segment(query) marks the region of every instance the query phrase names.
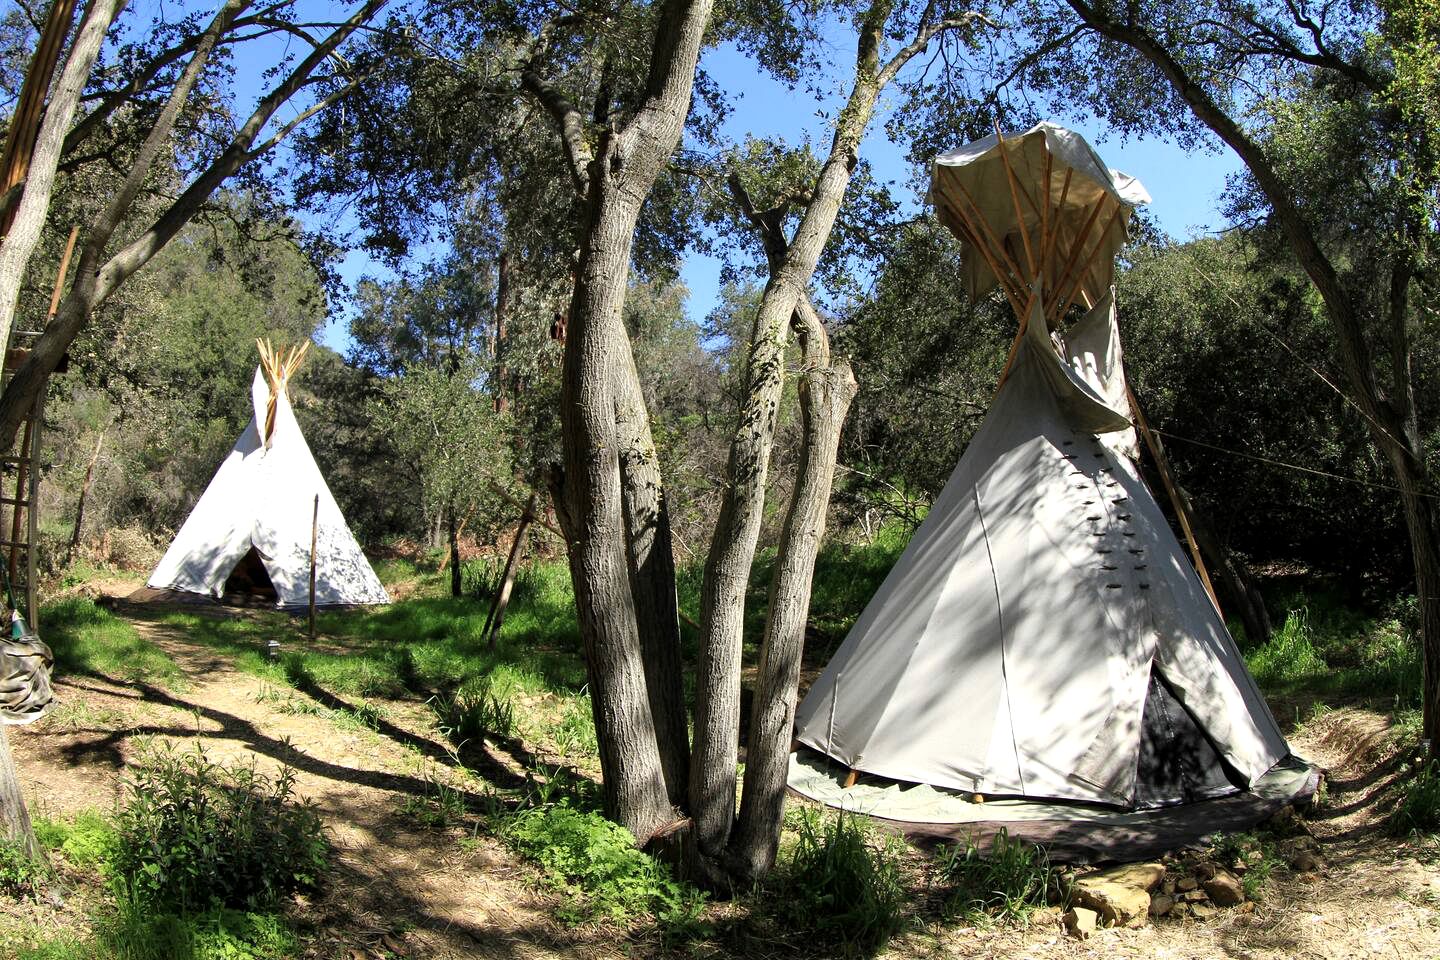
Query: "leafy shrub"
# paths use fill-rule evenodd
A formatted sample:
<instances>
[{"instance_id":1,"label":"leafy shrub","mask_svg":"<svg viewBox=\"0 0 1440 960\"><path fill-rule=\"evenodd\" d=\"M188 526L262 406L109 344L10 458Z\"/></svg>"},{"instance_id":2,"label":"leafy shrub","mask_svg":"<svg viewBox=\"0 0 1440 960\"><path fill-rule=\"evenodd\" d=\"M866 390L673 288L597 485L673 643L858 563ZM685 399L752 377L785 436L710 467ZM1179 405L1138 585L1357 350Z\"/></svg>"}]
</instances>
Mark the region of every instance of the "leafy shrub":
<instances>
[{"instance_id":1,"label":"leafy shrub","mask_svg":"<svg viewBox=\"0 0 1440 960\"><path fill-rule=\"evenodd\" d=\"M310 805L294 800L295 773L287 767L273 780L250 766L223 766L210 762L201 752L178 753L166 748L145 758L125 784L126 797L118 816L113 868L119 894L141 906L189 913L215 907L268 908L292 893L316 888L327 865L328 849L320 819Z\"/></svg>"},{"instance_id":2,"label":"leafy shrub","mask_svg":"<svg viewBox=\"0 0 1440 960\"><path fill-rule=\"evenodd\" d=\"M972 838L943 848L939 853L939 871L943 881L953 887L944 907L946 915L972 923L982 920L1025 923L1032 912L1053 900L1064 899L1067 892L1062 889L1061 874L1051 864L1044 848L1021 840L1012 840L1002 827L995 837L988 857L982 855Z\"/></svg>"},{"instance_id":3,"label":"leafy shrub","mask_svg":"<svg viewBox=\"0 0 1440 960\"><path fill-rule=\"evenodd\" d=\"M271 960L286 960L298 954L299 940L281 918L275 915L217 908L194 914L155 913L132 902L127 902L100 923L96 956L112 960Z\"/></svg>"},{"instance_id":4,"label":"leafy shrub","mask_svg":"<svg viewBox=\"0 0 1440 960\"><path fill-rule=\"evenodd\" d=\"M695 925L704 904L704 895L691 886L677 882L664 865L636 848L629 832L597 813L581 811L563 803L529 809L516 815L502 828L501 838L519 854L541 866L547 884L565 896L566 902L556 914L567 923L581 923L602 919L624 923L648 912L668 927Z\"/></svg>"},{"instance_id":5,"label":"leafy shrub","mask_svg":"<svg viewBox=\"0 0 1440 960\"><path fill-rule=\"evenodd\" d=\"M1429 833L1440 830L1440 764L1431 761L1418 768L1403 787L1401 799L1391 814L1387 826L1390 833L1400 836L1416 833Z\"/></svg>"},{"instance_id":6,"label":"leafy shrub","mask_svg":"<svg viewBox=\"0 0 1440 960\"><path fill-rule=\"evenodd\" d=\"M58 852L76 868L98 868L112 859L116 842L115 826L109 819L93 811L80 812L70 822L40 818L34 824L37 841L48 850Z\"/></svg>"},{"instance_id":7,"label":"leafy shrub","mask_svg":"<svg viewBox=\"0 0 1440 960\"><path fill-rule=\"evenodd\" d=\"M798 836L782 878L785 912L794 925L805 927L838 944L846 955L873 954L902 926L905 896L899 859L892 845L873 844L859 818L842 812L832 817L806 810L796 821Z\"/></svg>"},{"instance_id":8,"label":"leafy shrub","mask_svg":"<svg viewBox=\"0 0 1440 960\"><path fill-rule=\"evenodd\" d=\"M44 867L42 863L28 856L22 846L8 840L0 839L0 896L16 899L29 898L39 895L44 877Z\"/></svg>"},{"instance_id":9,"label":"leafy shrub","mask_svg":"<svg viewBox=\"0 0 1440 960\"><path fill-rule=\"evenodd\" d=\"M467 744L478 745L487 737L506 738L513 737L515 722L513 705L494 695L486 683L467 682L452 694L433 698L430 703L442 732L458 747Z\"/></svg>"}]
</instances>

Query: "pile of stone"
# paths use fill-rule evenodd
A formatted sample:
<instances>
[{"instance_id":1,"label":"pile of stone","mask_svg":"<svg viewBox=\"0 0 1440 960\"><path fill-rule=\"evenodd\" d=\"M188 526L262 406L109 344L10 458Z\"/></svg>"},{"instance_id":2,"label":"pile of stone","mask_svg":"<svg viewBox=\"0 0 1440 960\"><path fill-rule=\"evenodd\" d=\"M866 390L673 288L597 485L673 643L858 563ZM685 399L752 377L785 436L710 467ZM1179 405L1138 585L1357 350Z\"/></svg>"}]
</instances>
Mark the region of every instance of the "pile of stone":
<instances>
[{"instance_id":1,"label":"pile of stone","mask_svg":"<svg viewBox=\"0 0 1440 960\"><path fill-rule=\"evenodd\" d=\"M1156 862L1131 864L1087 874L1072 881L1071 908L1063 917L1066 928L1075 937L1086 938L1097 929L1115 927L1140 927L1157 918L1208 920L1223 910L1252 912L1255 904L1249 900L1242 878L1249 867L1243 859L1227 865L1192 857L1165 863ZM1285 860L1301 881L1317 882L1322 865L1317 845L1307 836L1286 844Z\"/></svg>"}]
</instances>

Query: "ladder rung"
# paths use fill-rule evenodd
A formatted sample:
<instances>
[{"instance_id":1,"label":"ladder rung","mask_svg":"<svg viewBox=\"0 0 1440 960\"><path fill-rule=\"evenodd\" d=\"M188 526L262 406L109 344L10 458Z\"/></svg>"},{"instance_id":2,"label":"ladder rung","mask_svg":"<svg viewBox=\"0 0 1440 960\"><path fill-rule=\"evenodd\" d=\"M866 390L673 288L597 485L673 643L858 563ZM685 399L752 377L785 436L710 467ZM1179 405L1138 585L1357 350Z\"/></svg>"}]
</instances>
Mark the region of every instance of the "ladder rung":
<instances>
[{"instance_id":1,"label":"ladder rung","mask_svg":"<svg viewBox=\"0 0 1440 960\"><path fill-rule=\"evenodd\" d=\"M15 335L20 336L35 336L37 337L42 335L44 331L15 330Z\"/></svg>"},{"instance_id":2,"label":"ladder rung","mask_svg":"<svg viewBox=\"0 0 1440 960\"><path fill-rule=\"evenodd\" d=\"M11 498L0 496L0 504L20 506L29 506L29 500Z\"/></svg>"},{"instance_id":3,"label":"ladder rung","mask_svg":"<svg viewBox=\"0 0 1440 960\"><path fill-rule=\"evenodd\" d=\"M0 539L0 547L19 547L28 549L31 545L27 542L13 542L8 540Z\"/></svg>"},{"instance_id":4,"label":"ladder rung","mask_svg":"<svg viewBox=\"0 0 1440 960\"><path fill-rule=\"evenodd\" d=\"M0 462L21 465L27 465L31 462L31 458L25 457L4 456L0 458Z\"/></svg>"}]
</instances>

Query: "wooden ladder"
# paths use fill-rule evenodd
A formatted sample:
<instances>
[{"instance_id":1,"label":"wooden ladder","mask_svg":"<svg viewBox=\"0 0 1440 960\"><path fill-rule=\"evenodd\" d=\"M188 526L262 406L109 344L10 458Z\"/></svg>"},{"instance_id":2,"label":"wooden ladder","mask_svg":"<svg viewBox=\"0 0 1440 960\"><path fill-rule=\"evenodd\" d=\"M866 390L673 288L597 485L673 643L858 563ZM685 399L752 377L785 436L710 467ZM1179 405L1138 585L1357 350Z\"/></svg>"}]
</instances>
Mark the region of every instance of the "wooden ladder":
<instances>
[{"instance_id":1,"label":"wooden ladder","mask_svg":"<svg viewBox=\"0 0 1440 960\"><path fill-rule=\"evenodd\" d=\"M32 629L39 630L36 600L40 442L42 437L44 405L48 388L47 384L41 388L18 430L19 451L0 458L4 474L0 482L0 547L15 602ZM57 312L68 267L79 234L77 226L71 231L61 260L45 322L39 329L21 329L18 322L13 326L4 356L3 371L0 375L0 394L8 386L15 373L29 357L34 344Z\"/></svg>"},{"instance_id":2,"label":"wooden ladder","mask_svg":"<svg viewBox=\"0 0 1440 960\"><path fill-rule=\"evenodd\" d=\"M0 484L0 542L15 603L33 629L38 629L35 598L37 547L39 472L36 466L39 459L45 393L42 389L18 431L19 449L0 459L5 475ZM11 344L5 355L5 368L0 390L7 386L16 369L29 355L29 346L41 331L15 329L12 334Z\"/></svg>"}]
</instances>

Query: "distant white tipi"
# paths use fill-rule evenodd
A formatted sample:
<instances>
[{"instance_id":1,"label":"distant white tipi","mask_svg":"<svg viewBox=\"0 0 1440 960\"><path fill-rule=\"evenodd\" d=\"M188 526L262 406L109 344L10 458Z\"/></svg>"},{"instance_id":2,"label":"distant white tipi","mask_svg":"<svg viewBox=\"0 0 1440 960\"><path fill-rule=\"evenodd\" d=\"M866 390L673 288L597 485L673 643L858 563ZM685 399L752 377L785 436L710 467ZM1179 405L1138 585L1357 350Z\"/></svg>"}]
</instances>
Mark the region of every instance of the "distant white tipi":
<instances>
[{"instance_id":1,"label":"distant white tipi","mask_svg":"<svg viewBox=\"0 0 1440 960\"><path fill-rule=\"evenodd\" d=\"M261 363L251 384L254 415L147 582L149 586L221 597L230 574L253 551L276 591L278 607L303 606L310 602L312 536L314 540L315 603L320 606L389 603L389 598L351 532L316 463L297 422L288 397L288 383L302 361L309 344L278 352L261 340Z\"/></svg>"}]
</instances>

